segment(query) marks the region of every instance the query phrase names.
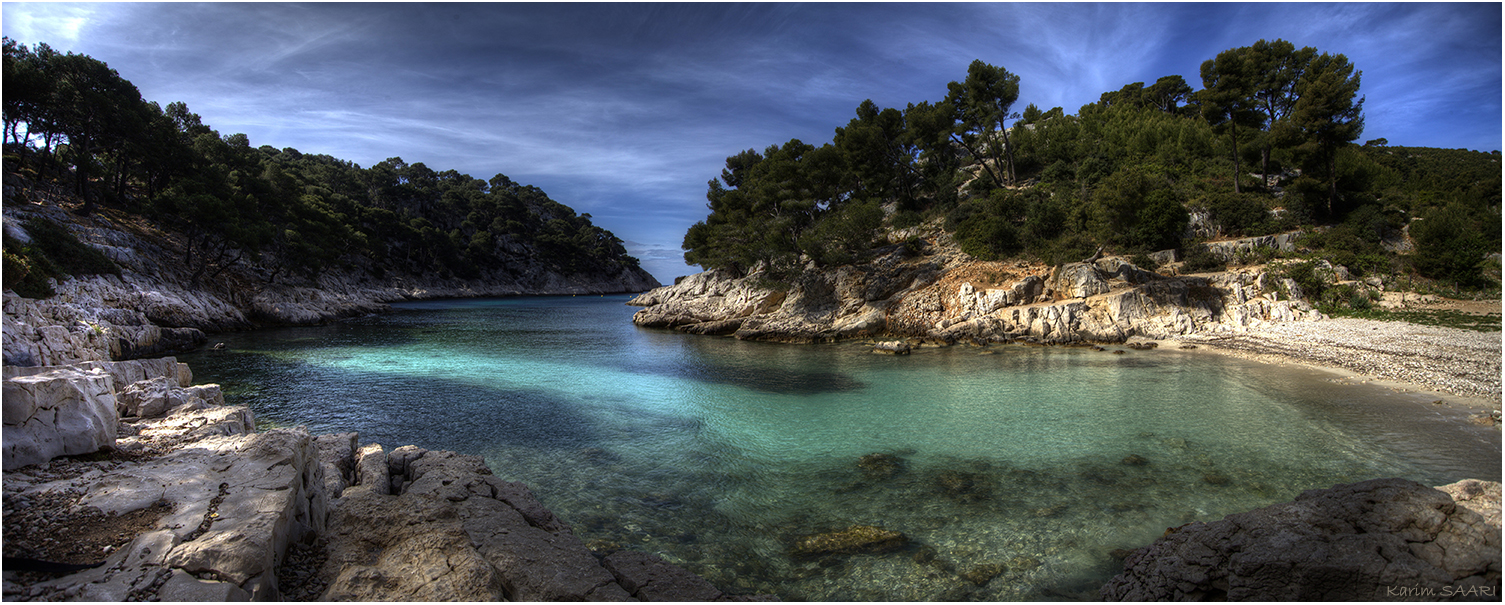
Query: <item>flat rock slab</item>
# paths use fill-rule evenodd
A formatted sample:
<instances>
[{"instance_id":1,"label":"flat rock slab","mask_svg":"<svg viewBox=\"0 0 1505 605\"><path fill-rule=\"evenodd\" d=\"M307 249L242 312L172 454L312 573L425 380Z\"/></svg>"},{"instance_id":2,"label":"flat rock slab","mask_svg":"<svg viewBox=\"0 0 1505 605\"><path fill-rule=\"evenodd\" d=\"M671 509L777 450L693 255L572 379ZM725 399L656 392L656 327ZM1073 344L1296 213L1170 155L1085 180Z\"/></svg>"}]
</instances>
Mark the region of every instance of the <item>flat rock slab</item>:
<instances>
[{"instance_id":1,"label":"flat rock slab","mask_svg":"<svg viewBox=\"0 0 1505 605\"><path fill-rule=\"evenodd\" d=\"M35 498L59 489L76 500L72 508L122 515L152 507L168 508L155 525L106 558L100 567L30 586L28 596L44 599L111 601L156 597L165 600L277 599L275 570L290 541L304 538L325 516L307 486L322 484L322 467L316 465L312 438L301 428L207 437L160 457L120 464L109 472L88 474L74 479L33 484L19 495ZM8 477L8 488L24 486L20 477Z\"/></svg>"}]
</instances>

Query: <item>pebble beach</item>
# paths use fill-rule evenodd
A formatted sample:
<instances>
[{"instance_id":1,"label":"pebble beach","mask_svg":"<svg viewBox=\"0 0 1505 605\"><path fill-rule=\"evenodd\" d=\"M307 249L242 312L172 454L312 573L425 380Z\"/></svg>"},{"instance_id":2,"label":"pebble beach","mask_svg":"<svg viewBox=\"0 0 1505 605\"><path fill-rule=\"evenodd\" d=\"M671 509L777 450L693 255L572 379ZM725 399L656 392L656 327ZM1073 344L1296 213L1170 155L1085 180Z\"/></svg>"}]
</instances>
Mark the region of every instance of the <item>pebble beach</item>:
<instances>
[{"instance_id":1,"label":"pebble beach","mask_svg":"<svg viewBox=\"0 0 1505 605\"><path fill-rule=\"evenodd\" d=\"M1481 407L1501 409L1501 333L1351 318L1329 318L1318 321L1284 322L1250 327L1247 332L1182 338L1182 342L1237 357L1271 363L1295 362L1324 368L1350 371L1376 380L1393 382L1412 389L1431 391L1463 398Z\"/></svg>"}]
</instances>

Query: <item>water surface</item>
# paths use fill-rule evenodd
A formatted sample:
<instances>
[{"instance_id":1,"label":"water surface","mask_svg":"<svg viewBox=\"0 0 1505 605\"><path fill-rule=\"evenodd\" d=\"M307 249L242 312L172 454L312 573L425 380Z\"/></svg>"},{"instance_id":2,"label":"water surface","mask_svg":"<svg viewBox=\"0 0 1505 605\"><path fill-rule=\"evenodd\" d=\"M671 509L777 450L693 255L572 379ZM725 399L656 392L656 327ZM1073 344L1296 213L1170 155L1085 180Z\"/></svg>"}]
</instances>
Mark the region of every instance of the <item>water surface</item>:
<instances>
[{"instance_id":1,"label":"water surface","mask_svg":"<svg viewBox=\"0 0 1505 605\"><path fill-rule=\"evenodd\" d=\"M857 344L801 346L754 343L634 327L625 296L451 300L403 304L396 313L328 326L222 335L228 349L183 356L199 382L219 382L229 403L250 405L263 425L305 425L315 433L359 431L363 442L453 450L483 456L499 477L525 482L591 546L600 550L631 548L656 553L735 593L766 592L791 600L986 600L1088 598L1120 565L1112 550L1146 545L1168 528L1291 499L1303 490L1371 478L1400 476L1435 486L1465 478L1500 479L1500 431L1467 424L1464 413L1375 387L1335 384L1330 373L1264 365L1195 352L1137 351L1115 354L1087 349L1012 346L923 349L904 357L874 355ZM789 551L795 538L861 524L902 531L910 546L891 553L795 557ZM890 464L859 466L863 457L877 452Z\"/></svg>"}]
</instances>

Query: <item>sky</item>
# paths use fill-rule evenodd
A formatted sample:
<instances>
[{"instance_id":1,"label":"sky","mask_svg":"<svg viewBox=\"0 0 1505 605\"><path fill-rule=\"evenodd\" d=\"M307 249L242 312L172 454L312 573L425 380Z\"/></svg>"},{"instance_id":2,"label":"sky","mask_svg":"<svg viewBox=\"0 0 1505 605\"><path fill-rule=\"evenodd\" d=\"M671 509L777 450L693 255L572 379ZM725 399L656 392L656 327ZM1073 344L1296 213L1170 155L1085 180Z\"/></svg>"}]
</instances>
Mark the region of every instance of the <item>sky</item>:
<instances>
[{"instance_id":1,"label":"sky","mask_svg":"<svg viewBox=\"0 0 1505 605\"><path fill-rule=\"evenodd\" d=\"M220 134L246 133L252 143L334 156L367 167L390 157L487 179L499 173L539 188L617 235L662 283L699 269L684 265L680 243L687 228L706 216L706 181L718 177L728 155L796 139L815 145L827 143L865 98L887 108L943 99L948 82L963 80L973 59L1000 66L1020 76L1019 109L1029 103L1072 112L1125 84L1178 74L1200 89L1199 65L1221 51L1275 38L1347 56L1362 73L1366 128L1360 141L1384 137L1393 145L1492 150L1501 149L1501 3L958 3L712 4L312 3L5 3L0 8L2 34L31 47L39 42L106 62L153 102L182 101Z\"/></svg>"}]
</instances>

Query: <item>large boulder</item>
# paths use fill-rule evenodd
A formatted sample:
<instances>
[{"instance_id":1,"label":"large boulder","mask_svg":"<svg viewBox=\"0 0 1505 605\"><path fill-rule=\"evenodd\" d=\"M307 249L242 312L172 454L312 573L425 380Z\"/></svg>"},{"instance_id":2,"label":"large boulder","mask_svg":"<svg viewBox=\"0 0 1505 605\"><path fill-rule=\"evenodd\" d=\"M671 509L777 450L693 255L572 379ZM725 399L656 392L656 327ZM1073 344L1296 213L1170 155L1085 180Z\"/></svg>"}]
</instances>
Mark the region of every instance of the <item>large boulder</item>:
<instances>
[{"instance_id":1,"label":"large boulder","mask_svg":"<svg viewBox=\"0 0 1505 605\"><path fill-rule=\"evenodd\" d=\"M1405 479L1378 479L1302 493L1295 501L1274 505L1207 523L1195 523L1168 531L1164 537L1126 557L1124 571L1100 589L1106 600L1384 600L1402 598L1461 596L1498 598L1501 568L1500 531L1441 491Z\"/></svg>"},{"instance_id":2,"label":"large boulder","mask_svg":"<svg viewBox=\"0 0 1505 605\"><path fill-rule=\"evenodd\" d=\"M218 385L211 384L181 387L176 377L158 377L132 383L117 390L117 408L121 417L157 418L166 415L169 411L187 406L194 409L200 409L225 405L223 395Z\"/></svg>"},{"instance_id":3,"label":"large boulder","mask_svg":"<svg viewBox=\"0 0 1505 605\"><path fill-rule=\"evenodd\" d=\"M479 457L405 447L383 454L380 447L361 448L354 463L356 484L347 488L332 507L327 533L328 559L323 572L330 585L322 597L332 600L513 600L536 601L573 600L628 600L630 596L572 532L523 486L494 477Z\"/></svg>"},{"instance_id":4,"label":"large boulder","mask_svg":"<svg viewBox=\"0 0 1505 605\"><path fill-rule=\"evenodd\" d=\"M3 390L3 469L8 470L47 461L57 456L87 454L114 445L117 432L116 404L110 376L102 371L62 368L27 376L16 376L5 380Z\"/></svg>"},{"instance_id":5,"label":"large boulder","mask_svg":"<svg viewBox=\"0 0 1505 605\"><path fill-rule=\"evenodd\" d=\"M1102 270L1092 263L1069 263L1055 269L1048 281L1050 287L1062 297L1073 298L1082 298L1111 291L1110 286L1104 276Z\"/></svg>"}]
</instances>

